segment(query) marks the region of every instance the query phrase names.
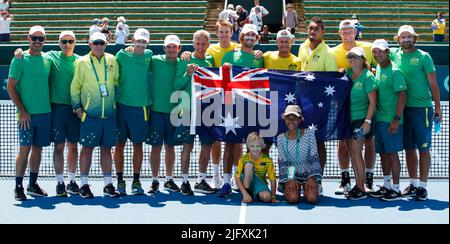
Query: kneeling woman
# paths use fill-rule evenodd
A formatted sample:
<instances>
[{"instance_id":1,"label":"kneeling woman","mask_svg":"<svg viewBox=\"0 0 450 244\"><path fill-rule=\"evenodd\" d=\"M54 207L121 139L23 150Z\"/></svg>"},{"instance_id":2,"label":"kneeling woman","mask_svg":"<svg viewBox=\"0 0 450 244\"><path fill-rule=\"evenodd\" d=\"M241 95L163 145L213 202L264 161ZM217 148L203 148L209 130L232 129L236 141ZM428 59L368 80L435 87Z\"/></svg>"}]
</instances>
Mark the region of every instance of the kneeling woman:
<instances>
[{"instance_id":1,"label":"kneeling woman","mask_svg":"<svg viewBox=\"0 0 450 244\"><path fill-rule=\"evenodd\" d=\"M288 131L278 136L277 139L279 166L279 177L281 188L286 198L287 202L294 204L300 202L300 190L303 188L305 198L307 202L313 204L317 203L319 197L318 182L322 177L316 140L314 131L310 130L300 129L299 126L303 121L302 111L298 105L288 105L283 115Z\"/></svg>"}]
</instances>

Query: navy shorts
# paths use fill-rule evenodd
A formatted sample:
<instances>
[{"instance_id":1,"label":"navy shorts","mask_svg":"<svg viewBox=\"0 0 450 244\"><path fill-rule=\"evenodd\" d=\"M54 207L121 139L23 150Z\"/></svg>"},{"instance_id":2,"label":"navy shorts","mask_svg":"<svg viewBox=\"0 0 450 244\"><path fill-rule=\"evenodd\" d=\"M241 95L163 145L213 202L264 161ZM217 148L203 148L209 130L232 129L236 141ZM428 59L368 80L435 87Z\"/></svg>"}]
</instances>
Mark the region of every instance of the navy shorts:
<instances>
[{"instance_id":1,"label":"navy shorts","mask_svg":"<svg viewBox=\"0 0 450 244\"><path fill-rule=\"evenodd\" d=\"M361 128L365 121L365 119L359 119L361 120L356 120L351 122L351 131L353 132L357 129ZM375 134L375 123L371 123L370 129L369 133L368 133L363 136L367 139L371 139Z\"/></svg>"},{"instance_id":2,"label":"navy shorts","mask_svg":"<svg viewBox=\"0 0 450 244\"><path fill-rule=\"evenodd\" d=\"M181 145L180 142L175 141L175 128L172 124L170 120L170 113L163 113L152 111L150 113L150 126L148 138L146 143L153 146L160 146L164 144L171 146Z\"/></svg>"},{"instance_id":3,"label":"navy shorts","mask_svg":"<svg viewBox=\"0 0 450 244\"><path fill-rule=\"evenodd\" d=\"M401 124L399 125L398 132L394 134L390 134L388 130L390 126L390 123L384 122L378 122L376 125L376 132L375 136L376 144L376 152L380 154L388 154L398 152L403 150L403 125Z\"/></svg>"},{"instance_id":4,"label":"navy shorts","mask_svg":"<svg viewBox=\"0 0 450 244\"><path fill-rule=\"evenodd\" d=\"M30 115L31 122L30 123L30 129L26 130L19 129L19 138L20 146L30 146L45 147L51 145L51 131L52 113L45 113L43 114L38 114Z\"/></svg>"},{"instance_id":5,"label":"navy shorts","mask_svg":"<svg viewBox=\"0 0 450 244\"><path fill-rule=\"evenodd\" d=\"M75 113L73 113L73 109L71 105L56 104L52 104L52 141L56 144L63 143L67 141L73 143L78 143L80 136L80 127L81 121Z\"/></svg>"},{"instance_id":6,"label":"navy shorts","mask_svg":"<svg viewBox=\"0 0 450 244\"><path fill-rule=\"evenodd\" d=\"M86 115L84 119L81 124L80 139L80 143L81 145L93 148L99 146L110 148L114 146L116 142L116 117L104 118L97 118Z\"/></svg>"},{"instance_id":7,"label":"navy shorts","mask_svg":"<svg viewBox=\"0 0 450 244\"><path fill-rule=\"evenodd\" d=\"M195 139L196 135L191 135L190 132L190 127L181 125L181 126L175 128L175 141L185 144L194 144ZM199 137L201 145L211 145L215 142L212 138L200 135L199 136Z\"/></svg>"},{"instance_id":8,"label":"navy shorts","mask_svg":"<svg viewBox=\"0 0 450 244\"><path fill-rule=\"evenodd\" d=\"M132 143L144 143L147 139L149 131L148 117L149 111L148 107L139 107L129 106L122 104L117 104L117 142L121 143L125 143L129 138Z\"/></svg>"},{"instance_id":9,"label":"navy shorts","mask_svg":"<svg viewBox=\"0 0 450 244\"><path fill-rule=\"evenodd\" d=\"M418 149L422 152L427 151L431 148L432 128L433 119L434 113L432 107L427 108L409 107L405 107L404 114L404 135L403 142L405 150L413 150Z\"/></svg>"}]
</instances>

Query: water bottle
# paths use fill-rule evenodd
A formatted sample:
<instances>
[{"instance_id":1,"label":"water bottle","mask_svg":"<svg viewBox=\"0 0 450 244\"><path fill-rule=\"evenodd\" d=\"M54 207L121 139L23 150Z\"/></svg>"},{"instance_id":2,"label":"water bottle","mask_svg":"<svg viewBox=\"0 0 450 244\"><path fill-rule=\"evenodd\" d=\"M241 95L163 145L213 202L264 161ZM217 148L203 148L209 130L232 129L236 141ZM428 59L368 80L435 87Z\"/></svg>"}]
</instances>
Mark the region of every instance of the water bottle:
<instances>
[{"instance_id":1,"label":"water bottle","mask_svg":"<svg viewBox=\"0 0 450 244\"><path fill-rule=\"evenodd\" d=\"M358 140L359 139L365 135L364 129L362 128L358 128L360 129L355 129L353 134L353 138L354 140Z\"/></svg>"},{"instance_id":2,"label":"water bottle","mask_svg":"<svg viewBox=\"0 0 450 244\"><path fill-rule=\"evenodd\" d=\"M441 132L440 120L439 119L439 114L435 114L434 121L434 131L437 135L438 134Z\"/></svg>"}]
</instances>

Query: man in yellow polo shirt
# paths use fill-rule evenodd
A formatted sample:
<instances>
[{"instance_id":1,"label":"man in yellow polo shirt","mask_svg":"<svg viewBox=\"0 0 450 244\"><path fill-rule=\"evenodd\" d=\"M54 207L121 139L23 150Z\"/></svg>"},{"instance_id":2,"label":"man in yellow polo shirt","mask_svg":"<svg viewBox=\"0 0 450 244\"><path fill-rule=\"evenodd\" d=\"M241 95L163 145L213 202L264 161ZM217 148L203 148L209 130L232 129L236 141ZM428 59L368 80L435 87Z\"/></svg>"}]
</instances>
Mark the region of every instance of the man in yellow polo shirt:
<instances>
[{"instance_id":1,"label":"man in yellow polo shirt","mask_svg":"<svg viewBox=\"0 0 450 244\"><path fill-rule=\"evenodd\" d=\"M300 46L299 53L299 58L301 62L301 71L319 72L324 71L338 71L338 69L335 57L328 46L323 39L324 31L324 24L322 20L317 17L313 17L310 22L307 29L308 39ZM318 150L321 168L323 173L325 168L327 154L326 151L325 142L321 141L317 141ZM322 189L321 182L319 182L319 192L322 193Z\"/></svg>"},{"instance_id":2,"label":"man in yellow polo shirt","mask_svg":"<svg viewBox=\"0 0 450 244\"><path fill-rule=\"evenodd\" d=\"M105 182L105 186L103 190L104 196L115 197L119 196L112 183L112 161L111 148L115 145L116 139L116 118L115 91L119 83L119 66L114 56L105 52L107 43L105 34L97 32L91 36L89 41L90 53L80 58L75 67L74 77L71 86L71 91L72 105L77 114L82 120L80 135L80 142L83 147L81 151L80 160L80 169L81 183L80 196L83 198L94 198L88 184L88 175L92 160L92 154L95 147L100 146L101 156L100 160Z\"/></svg>"},{"instance_id":3,"label":"man in yellow polo shirt","mask_svg":"<svg viewBox=\"0 0 450 244\"><path fill-rule=\"evenodd\" d=\"M278 51L269 51L264 54L264 67L269 69L282 70L301 71L301 64L300 59L291 53L292 44L294 39L294 37L289 30L280 30L277 34L277 41Z\"/></svg>"},{"instance_id":4,"label":"man in yellow polo shirt","mask_svg":"<svg viewBox=\"0 0 450 244\"><path fill-rule=\"evenodd\" d=\"M366 59L369 65L377 66L377 63L373 56L371 49L373 43L358 41L355 40L356 32L356 26L352 20L347 19L340 22L339 27L339 36L341 37L342 43L330 49L336 58L339 71L350 69L350 65L348 59L346 58L349 51L355 47L360 47L366 52ZM338 157L341 174L341 180L339 185L335 192L336 195L342 195L351 189L349 169L350 164L349 147L345 141L346 140L339 140L338 147ZM373 175L376 157L374 140L370 139L365 141L365 156L364 154L366 165L366 185L367 191L373 190Z\"/></svg>"},{"instance_id":5,"label":"man in yellow polo shirt","mask_svg":"<svg viewBox=\"0 0 450 244\"><path fill-rule=\"evenodd\" d=\"M310 22L307 30L308 38L305 42L301 44L298 55L301 62L301 71L309 71L313 72L326 71L338 71L336 60L335 56L331 52L329 47L323 39L324 31L324 24L322 20L317 17L313 17Z\"/></svg>"}]
</instances>

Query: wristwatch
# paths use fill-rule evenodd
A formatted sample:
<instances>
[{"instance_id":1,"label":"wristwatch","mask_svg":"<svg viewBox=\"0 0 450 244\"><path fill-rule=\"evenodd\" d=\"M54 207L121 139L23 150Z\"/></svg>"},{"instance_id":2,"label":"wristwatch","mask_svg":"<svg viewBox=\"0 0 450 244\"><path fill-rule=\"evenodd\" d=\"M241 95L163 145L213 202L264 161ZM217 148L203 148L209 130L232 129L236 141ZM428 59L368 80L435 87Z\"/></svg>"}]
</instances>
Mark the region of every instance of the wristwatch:
<instances>
[{"instance_id":1,"label":"wristwatch","mask_svg":"<svg viewBox=\"0 0 450 244\"><path fill-rule=\"evenodd\" d=\"M368 119L365 119L365 123L366 121L370 126L372 122L372 120Z\"/></svg>"},{"instance_id":2,"label":"wristwatch","mask_svg":"<svg viewBox=\"0 0 450 244\"><path fill-rule=\"evenodd\" d=\"M394 120L400 121L401 119L399 115L395 115L394 118Z\"/></svg>"}]
</instances>

